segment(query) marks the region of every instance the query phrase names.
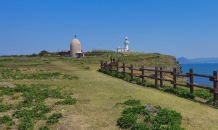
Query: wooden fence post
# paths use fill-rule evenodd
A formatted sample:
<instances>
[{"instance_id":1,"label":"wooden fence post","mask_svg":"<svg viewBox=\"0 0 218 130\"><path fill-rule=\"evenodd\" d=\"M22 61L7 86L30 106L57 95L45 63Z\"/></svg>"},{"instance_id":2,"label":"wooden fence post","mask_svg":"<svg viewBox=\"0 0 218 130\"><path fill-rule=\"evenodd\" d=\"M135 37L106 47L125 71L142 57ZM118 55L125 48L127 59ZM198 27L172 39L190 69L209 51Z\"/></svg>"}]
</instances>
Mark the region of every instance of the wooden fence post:
<instances>
[{"instance_id":1,"label":"wooden fence post","mask_svg":"<svg viewBox=\"0 0 218 130\"><path fill-rule=\"evenodd\" d=\"M119 68L118 67L118 63L116 63L117 67L117 73L118 75Z\"/></svg>"},{"instance_id":2,"label":"wooden fence post","mask_svg":"<svg viewBox=\"0 0 218 130\"><path fill-rule=\"evenodd\" d=\"M160 78L162 78L163 78L163 72L161 72L162 70L162 67L160 67L160 71L161 70L160 72ZM163 88L163 80L161 79L160 82L160 87Z\"/></svg>"},{"instance_id":3,"label":"wooden fence post","mask_svg":"<svg viewBox=\"0 0 218 130\"><path fill-rule=\"evenodd\" d=\"M144 65L142 65L142 83L144 83Z\"/></svg>"},{"instance_id":4,"label":"wooden fence post","mask_svg":"<svg viewBox=\"0 0 218 130\"><path fill-rule=\"evenodd\" d=\"M133 64L131 64L131 80L133 83Z\"/></svg>"},{"instance_id":5,"label":"wooden fence post","mask_svg":"<svg viewBox=\"0 0 218 130\"><path fill-rule=\"evenodd\" d=\"M155 87L158 88L158 69L159 68L155 67Z\"/></svg>"},{"instance_id":6,"label":"wooden fence post","mask_svg":"<svg viewBox=\"0 0 218 130\"><path fill-rule=\"evenodd\" d=\"M125 63L123 63L123 74L125 78Z\"/></svg>"},{"instance_id":7,"label":"wooden fence post","mask_svg":"<svg viewBox=\"0 0 218 130\"><path fill-rule=\"evenodd\" d=\"M190 75L190 83L193 84L194 80L193 82L193 77L192 72L193 74L193 68L190 68L190 73L189 71ZM194 86L192 85L190 85L190 93L193 93L194 91Z\"/></svg>"},{"instance_id":8,"label":"wooden fence post","mask_svg":"<svg viewBox=\"0 0 218 130\"><path fill-rule=\"evenodd\" d=\"M218 95L215 93L218 92L217 89L217 82L215 81L213 81L214 91L215 92L214 95L214 99L215 101L218 100ZM213 71L213 76L215 76L215 80L217 80L217 71Z\"/></svg>"},{"instance_id":9,"label":"wooden fence post","mask_svg":"<svg viewBox=\"0 0 218 130\"><path fill-rule=\"evenodd\" d=\"M176 89L176 87L177 87L175 83L177 82L176 77L176 68L173 68L173 79L174 85L174 89Z\"/></svg>"}]
</instances>

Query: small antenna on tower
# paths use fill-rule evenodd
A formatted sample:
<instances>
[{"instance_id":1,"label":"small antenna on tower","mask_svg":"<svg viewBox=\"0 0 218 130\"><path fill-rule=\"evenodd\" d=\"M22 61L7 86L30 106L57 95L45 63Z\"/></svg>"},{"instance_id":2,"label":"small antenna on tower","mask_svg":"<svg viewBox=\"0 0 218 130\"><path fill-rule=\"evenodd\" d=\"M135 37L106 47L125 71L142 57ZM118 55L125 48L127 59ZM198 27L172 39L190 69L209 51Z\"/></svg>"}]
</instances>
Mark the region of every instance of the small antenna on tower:
<instances>
[{"instance_id":1,"label":"small antenna on tower","mask_svg":"<svg viewBox=\"0 0 218 130\"><path fill-rule=\"evenodd\" d=\"M76 39L76 34L75 37Z\"/></svg>"}]
</instances>

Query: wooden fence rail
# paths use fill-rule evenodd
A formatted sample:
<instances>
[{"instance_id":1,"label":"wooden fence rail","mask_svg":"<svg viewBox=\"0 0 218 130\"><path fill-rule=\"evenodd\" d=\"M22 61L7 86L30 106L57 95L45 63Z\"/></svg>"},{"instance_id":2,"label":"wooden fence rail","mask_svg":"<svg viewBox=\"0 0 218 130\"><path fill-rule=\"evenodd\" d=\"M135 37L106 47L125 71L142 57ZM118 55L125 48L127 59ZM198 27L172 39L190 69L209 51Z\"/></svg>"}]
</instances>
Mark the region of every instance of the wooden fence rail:
<instances>
[{"instance_id":1,"label":"wooden fence rail","mask_svg":"<svg viewBox=\"0 0 218 130\"><path fill-rule=\"evenodd\" d=\"M135 80L132 78L134 77L138 77L142 79L142 83L146 82L145 81L144 77L146 77L151 78L155 80L155 86L157 89L158 85L158 80L160 80L160 87L163 88L163 81L171 82L171 84L173 84L174 89L178 87L176 86L181 86L190 88L190 93L193 93L194 91L194 87L202 88L205 89L209 90L211 91L209 92L214 94L214 100L218 100L218 89L217 84L218 80L217 75L217 71L213 71L213 76L193 73L193 69L191 67L190 70L185 74L177 74L177 72L176 68L173 68L173 71L164 71L161 66L159 70L158 67L155 67L155 69L147 69L142 66L142 67L137 69L132 67L134 66L131 63L131 66L126 66L124 62L122 66L118 66L118 62L112 62L112 60L110 64L107 64L107 60L104 64L102 60L101 61L101 69L110 70L112 73L112 71L116 71L118 75L118 73L123 73L124 77L126 77L126 73L128 73L131 77L131 81ZM194 76L198 76L208 78L210 79L208 80L213 82L213 88L211 87L206 87L202 85L194 84ZM191 82L184 84L177 83L177 76L184 77L189 77ZM173 80L165 79L163 78L163 74L165 73L169 73L173 76ZM153 71L155 72L155 76L154 77L152 76L144 75L144 71L146 70L147 71ZM136 71L141 71L141 75L139 76L134 75L133 73L134 69ZM130 69L131 72L126 72L126 68ZM119 72L119 68L121 68L124 70L121 72ZM158 72L160 76L160 78L158 78L158 77ZM113 67L116 67L116 69L113 69Z\"/></svg>"}]
</instances>

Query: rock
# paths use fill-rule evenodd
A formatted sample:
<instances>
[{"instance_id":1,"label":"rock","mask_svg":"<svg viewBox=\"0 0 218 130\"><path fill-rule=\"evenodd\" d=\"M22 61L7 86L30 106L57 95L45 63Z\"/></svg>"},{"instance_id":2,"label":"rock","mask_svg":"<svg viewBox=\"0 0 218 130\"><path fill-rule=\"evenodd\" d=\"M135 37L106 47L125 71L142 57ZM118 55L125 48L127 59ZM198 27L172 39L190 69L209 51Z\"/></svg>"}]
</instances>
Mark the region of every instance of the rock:
<instances>
[{"instance_id":1,"label":"rock","mask_svg":"<svg viewBox=\"0 0 218 130\"><path fill-rule=\"evenodd\" d=\"M123 72L123 69L119 69L118 72Z\"/></svg>"},{"instance_id":2,"label":"rock","mask_svg":"<svg viewBox=\"0 0 218 130\"><path fill-rule=\"evenodd\" d=\"M27 59L25 58L21 58L20 61L27 61Z\"/></svg>"},{"instance_id":3,"label":"rock","mask_svg":"<svg viewBox=\"0 0 218 130\"><path fill-rule=\"evenodd\" d=\"M46 69L42 68L41 67L40 71L44 71Z\"/></svg>"},{"instance_id":4,"label":"rock","mask_svg":"<svg viewBox=\"0 0 218 130\"><path fill-rule=\"evenodd\" d=\"M214 121L213 122L213 123L218 124L218 122Z\"/></svg>"},{"instance_id":5,"label":"rock","mask_svg":"<svg viewBox=\"0 0 218 130\"><path fill-rule=\"evenodd\" d=\"M146 105L146 108L145 109L149 110L149 112L153 115L155 115L159 113L160 111L152 106L150 105Z\"/></svg>"},{"instance_id":6,"label":"rock","mask_svg":"<svg viewBox=\"0 0 218 130\"><path fill-rule=\"evenodd\" d=\"M0 85L11 86L13 86L13 84L6 82L0 82Z\"/></svg>"}]
</instances>

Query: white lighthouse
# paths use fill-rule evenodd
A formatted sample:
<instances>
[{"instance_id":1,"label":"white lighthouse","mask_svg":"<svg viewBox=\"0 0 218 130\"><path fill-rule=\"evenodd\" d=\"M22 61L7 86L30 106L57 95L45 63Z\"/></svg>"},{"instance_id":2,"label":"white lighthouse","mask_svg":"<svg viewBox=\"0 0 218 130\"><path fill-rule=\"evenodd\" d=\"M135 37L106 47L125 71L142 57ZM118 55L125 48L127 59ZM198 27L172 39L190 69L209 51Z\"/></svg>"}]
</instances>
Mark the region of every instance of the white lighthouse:
<instances>
[{"instance_id":1,"label":"white lighthouse","mask_svg":"<svg viewBox=\"0 0 218 130\"><path fill-rule=\"evenodd\" d=\"M128 46L129 42L127 37L125 37L125 42L124 40L125 47L119 47L117 48L117 52L133 52L133 50L129 50Z\"/></svg>"},{"instance_id":2,"label":"white lighthouse","mask_svg":"<svg viewBox=\"0 0 218 130\"><path fill-rule=\"evenodd\" d=\"M124 42L126 50L128 50L128 46L129 42L127 37L125 37L125 42Z\"/></svg>"}]
</instances>

